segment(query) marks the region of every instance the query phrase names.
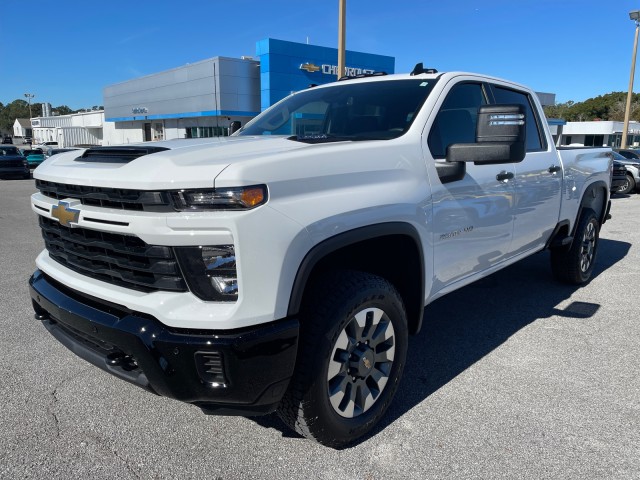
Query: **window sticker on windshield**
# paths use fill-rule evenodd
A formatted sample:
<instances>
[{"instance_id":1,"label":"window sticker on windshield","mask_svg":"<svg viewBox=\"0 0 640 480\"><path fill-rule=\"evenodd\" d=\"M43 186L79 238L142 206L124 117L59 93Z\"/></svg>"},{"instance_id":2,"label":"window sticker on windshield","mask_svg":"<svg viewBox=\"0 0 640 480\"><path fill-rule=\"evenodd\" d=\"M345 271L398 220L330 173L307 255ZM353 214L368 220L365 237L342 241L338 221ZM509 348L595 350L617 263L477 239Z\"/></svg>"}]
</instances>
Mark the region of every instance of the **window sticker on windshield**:
<instances>
[{"instance_id":1,"label":"window sticker on windshield","mask_svg":"<svg viewBox=\"0 0 640 480\"><path fill-rule=\"evenodd\" d=\"M428 86L428 82L423 82L418 86L423 87Z\"/></svg>"}]
</instances>

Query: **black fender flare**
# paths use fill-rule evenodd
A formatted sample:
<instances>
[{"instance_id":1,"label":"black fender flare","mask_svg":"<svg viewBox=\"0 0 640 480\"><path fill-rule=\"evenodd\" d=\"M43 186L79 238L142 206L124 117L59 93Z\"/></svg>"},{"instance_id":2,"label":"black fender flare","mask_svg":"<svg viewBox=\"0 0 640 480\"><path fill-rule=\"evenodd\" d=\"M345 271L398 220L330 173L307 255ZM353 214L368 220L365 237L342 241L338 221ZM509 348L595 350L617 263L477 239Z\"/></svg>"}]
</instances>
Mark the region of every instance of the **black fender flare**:
<instances>
[{"instance_id":1,"label":"black fender flare","mask_svg":"<svg viewBox=\"0 0 640 480\"><path fill-rule=\"evenodd\" d=\"M597 198L596 189L602 188L606 192L603 201L602 207L598 215L599 225L601 226L605 223L609 208L608 201L610 195L606 195L609 191L609 186L601 179L590 184L585 191L581 199L578 211L571 234L574 235L577 224L587 203L586 201L589 194L593 195L593 198ZM589 205L587 208L591 208Z\"/></svg>"},{"instance_id":2,"label":"black fender flare","mask_svg":"<svg viewBox=\"0 0 640 480\"><path fill-rule=\"evenodd\" d=\"M399 235L411 238L415 244L419 257L419 269L420 273L419 286L419 305L405 305L406 311L418 315L414 323L410 323L412 333L417 333L421 327L424 307L425 275L424 253L420 236L416 228L411 224L404 222L388 222L361 227L346 231L324 240L313 247L305 256L298 268L291 291L288 308L288 316L296 316L300 311L306 286L314 269L322 259L341 249L358 243L383 237Z\"/></svg>"}]
</instances>

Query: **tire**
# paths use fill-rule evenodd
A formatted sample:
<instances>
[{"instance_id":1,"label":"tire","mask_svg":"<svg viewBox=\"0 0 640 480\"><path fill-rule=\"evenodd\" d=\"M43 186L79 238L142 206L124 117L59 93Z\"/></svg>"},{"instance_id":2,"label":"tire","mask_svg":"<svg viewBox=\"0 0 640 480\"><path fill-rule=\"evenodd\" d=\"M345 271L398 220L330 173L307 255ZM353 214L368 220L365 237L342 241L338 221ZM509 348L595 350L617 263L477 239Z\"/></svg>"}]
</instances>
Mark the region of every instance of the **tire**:
<instances>
[{"instance_id":1,"label":"tire","mask_svg":"<svg viewBox=\"0 0 640 480\"><path fill-rule=\"evenodd\" d=\"M636 187L636 184L634 179L632 175L628 173L626 175L627 181L624 185L619 188L616 193L621 194L628 194L634 191Z\"/></svg>"},{"instance_id":2,"label":"tire","mask_svg":"<svg viewBox=\"0 0 640 480\"><path fill-rule=\"evenodd\" d=\"M363 272L343 271L326 275L315 283L301 313L301 333L297 362L293 377L278 410L279 417L291 428L303 436L330 447L337 448L347 445L370 431L385 413L397 389L406 359L408 336L406 314L401 297L392 285L383 278Z\"/></svg>"},{"instance_id":3,"label":"tire","mask_svg":"<svg viewBox=\"0 0 640 480\"><path fill-rule=\"evenodd\" d=\"M583 284L589 281L593 272L599 239L599 234L600 226L595 212L591 209L584 209L578 222L573 241L569 249L551 249L551 261L552 271L555 277L562 282L576 285Z\"/></svg>"}]
</instances>

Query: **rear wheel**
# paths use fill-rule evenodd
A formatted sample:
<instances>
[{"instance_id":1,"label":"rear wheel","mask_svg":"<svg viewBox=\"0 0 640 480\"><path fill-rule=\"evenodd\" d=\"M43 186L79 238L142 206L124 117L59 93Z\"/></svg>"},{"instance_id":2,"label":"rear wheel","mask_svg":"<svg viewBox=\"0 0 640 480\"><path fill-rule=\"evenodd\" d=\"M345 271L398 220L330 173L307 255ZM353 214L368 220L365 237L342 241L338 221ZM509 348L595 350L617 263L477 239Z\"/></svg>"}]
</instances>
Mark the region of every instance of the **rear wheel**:
<instances>
[{"instance_id":1,"label":"rear wheel","mask_svg":"<svg viewBox=\"0 0 640 480\"><path fill-rule=\"evenodd\" d=\"M587 282L591 277L594 268L594 264L599 240L599 232L600 226L595 212L591 209L584 209L577 226L572 244L569 249L551 249L551 263L553 274L557 279L566 283L575 284L582 284Z\"/></svg>"},{"instance_id":2,"label":"rear wheel","mask_svg":"<svg viewBox=\"0 0 640 480\"><path fill-rule=\"evenodd\" d=\"M385 412L395 393L405 364L408 334L406 316L402 300L393 286L383 278L363 272L346 271L332 273L316 284L301 314L301 335L297 365L294 376L279 408L278 413L285 423L300 434L327 446L341 447L355 440L371 430Z\"/></svg>"}]
</instances>

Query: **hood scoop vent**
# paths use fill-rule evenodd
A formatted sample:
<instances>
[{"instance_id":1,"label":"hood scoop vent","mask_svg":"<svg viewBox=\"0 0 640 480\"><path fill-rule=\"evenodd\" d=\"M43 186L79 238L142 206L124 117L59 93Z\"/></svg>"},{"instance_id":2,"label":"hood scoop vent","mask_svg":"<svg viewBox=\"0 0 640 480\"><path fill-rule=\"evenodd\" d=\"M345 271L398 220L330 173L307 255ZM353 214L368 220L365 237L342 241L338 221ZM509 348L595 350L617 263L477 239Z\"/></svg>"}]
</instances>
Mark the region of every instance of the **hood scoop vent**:
<instances>
[{"instance_id":1,"label":"hood scoop vent","mask_svg":"<svg viewBox=\"0 0 640 480\"><path fill-rule=\"evenodd\" d=\"M124 164L132 161L139 157L167 150L169 148L150 146L129 146L125 147L121 146L116 146L112 147L93 147L88 149L80 156L75 159L75 161L82 162L109 163L119 163Z\"/></svg>"}]
</instances>

